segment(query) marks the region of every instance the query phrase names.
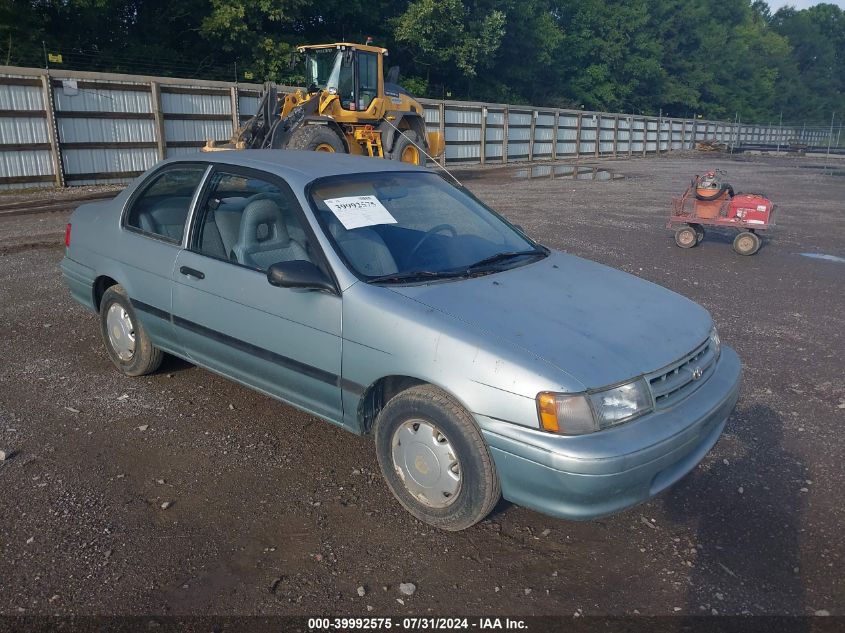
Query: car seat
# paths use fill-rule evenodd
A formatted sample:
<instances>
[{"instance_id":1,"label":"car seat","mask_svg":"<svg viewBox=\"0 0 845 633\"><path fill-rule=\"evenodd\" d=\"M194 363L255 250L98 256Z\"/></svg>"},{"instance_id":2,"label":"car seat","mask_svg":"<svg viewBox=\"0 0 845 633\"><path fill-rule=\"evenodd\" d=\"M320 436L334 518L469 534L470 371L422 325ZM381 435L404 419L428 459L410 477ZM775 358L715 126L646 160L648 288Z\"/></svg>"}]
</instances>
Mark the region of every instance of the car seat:
<instances>
[{"instance_id":1,"label":"car seat","mask_svg":"<svg viewBox=\"0 0 845 633\"><path fill-rule=\"evenodd\" d=\"M329 230L335 239L342 252L358 271L368 276L379 276L391 274L398 272L398 267L389 249L379 234L371 228L364 227L351 230L347 230L333 214L327 214Z\"/></svg>"},{"instance_id":2,"label":"car seat","mask_svg":"<svg viewBox=\"0 0 845 633\"><path fill-rule=\"evenodd\" d=\"M276 203L268 199L262 199L248 203L243 212L237 242L232 249L233 258L241 264L265 270L272 264L283 261L309 260L306 250L290 237L280 210Z\"/></svg>"},{"instance_id":3,"label":"car seat","mask_svg":"<svg viewBox=\"0 0 845 633\"><path fill-rule=\"evenodd\" d=\"M138 214L139 227L146 232L162 236L177 241L182 238L191 198L182 196L165 199L155 204L148 210L143 211Z\"/></svg>"}]
</instances>

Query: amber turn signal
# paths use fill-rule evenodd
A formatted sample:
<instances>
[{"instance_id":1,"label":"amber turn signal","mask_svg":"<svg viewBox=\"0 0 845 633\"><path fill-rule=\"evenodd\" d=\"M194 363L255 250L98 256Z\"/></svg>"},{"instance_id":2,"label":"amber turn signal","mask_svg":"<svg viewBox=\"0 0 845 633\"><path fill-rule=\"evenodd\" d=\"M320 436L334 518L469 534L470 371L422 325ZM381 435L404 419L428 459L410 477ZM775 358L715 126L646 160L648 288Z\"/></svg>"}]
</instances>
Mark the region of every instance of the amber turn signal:
<instances>
[{"instance_id":1,"label":"amber turn signal","mask_svg":"<svg viewBox=\"0 0 845 633\"><path fill-rule=\"evenodd\" d=\"M542 428L547 431L556 433L560 431L557 416L557 407L556 398L554 393L540 393L537 398L538 410Z\"/></svg>"}]
</instances>

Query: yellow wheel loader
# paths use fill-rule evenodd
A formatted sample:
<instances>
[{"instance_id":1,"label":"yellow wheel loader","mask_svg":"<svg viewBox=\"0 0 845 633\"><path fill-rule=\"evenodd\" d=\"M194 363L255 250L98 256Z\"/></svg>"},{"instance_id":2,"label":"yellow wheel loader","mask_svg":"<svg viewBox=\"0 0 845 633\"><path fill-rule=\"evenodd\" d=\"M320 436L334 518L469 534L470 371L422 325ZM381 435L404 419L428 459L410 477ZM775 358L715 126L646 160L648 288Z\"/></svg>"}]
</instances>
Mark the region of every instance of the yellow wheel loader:
<instances>
[{"instance_id":1,"label":"yellow wheel loader","mask_svg":"<svg viewBox=\"0 0 845 633\"><path fill-rule=\"evenodd\" d=\"M261 99L257 113L235 132L229 143L216 147L212 141L203 149L210 151L233 149L294 149L345 153L392 159L418 165L425 164L426 154L434 158L442 154L446 145L441 133L426 131L423 106L397 84L398 67L392 67L385 78L383 66L388 50L380 47L348 43L329 44L297 47L298 53L304 56L307 89L280 96L273 85L268 85Z\"/></svg>"}]
</instances>

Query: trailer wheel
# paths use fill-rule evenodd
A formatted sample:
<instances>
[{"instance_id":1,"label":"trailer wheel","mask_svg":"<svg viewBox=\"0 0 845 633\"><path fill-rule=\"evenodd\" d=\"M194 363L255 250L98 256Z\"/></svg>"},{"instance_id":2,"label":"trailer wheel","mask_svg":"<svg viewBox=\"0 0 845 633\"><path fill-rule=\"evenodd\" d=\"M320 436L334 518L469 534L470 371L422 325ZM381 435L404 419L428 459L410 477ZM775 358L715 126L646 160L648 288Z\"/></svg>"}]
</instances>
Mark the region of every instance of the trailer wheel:
<instances>
[{"instance_id":1,"label":"trailer wheel","mask_svg":"<svg viewBox=\"0 0 845 633\"><path fill-rule=\"evenodd\" d=\"M320 125L305 125L294 132L288 145L290 149L325 152L332 153L346 153L346 149L338 134L326 126Z\"/></svg>"},{"instance_id":2,"label":"trailer wheel","mask_svg":"<svg viewBox=\"0 0 845 633\"><path fill-rule=\"evenodd\" d=\"M705 237L705 231L703 226L699 224L691 224L690 226L695 230L697 238L697 244L702 242Z\"/></svg>"},{"instance_id":3,"label":"trailer wheel","mask_svg":"<svg viewBox=\"0 0 845 633\"><path fill-rule=\"evenodd\" d=\"M756 234L749 232L740 232L733 241L733 247L736 253L740 255L747 256L753 255L759 250L761 243L760 239Z\"/></svg>"},{"instance_id":4,"label":"trailer wheel","mask_svg":"<svg viewBox=\"0 0 845 633\"><path fill-rule=\"evenodd\" d=\"M697 244L698 238L696 230L690 226L684 226L677 229L675 233L675 241L677 245L682 248L692 248Z\"/></svg>"}]
</instances>

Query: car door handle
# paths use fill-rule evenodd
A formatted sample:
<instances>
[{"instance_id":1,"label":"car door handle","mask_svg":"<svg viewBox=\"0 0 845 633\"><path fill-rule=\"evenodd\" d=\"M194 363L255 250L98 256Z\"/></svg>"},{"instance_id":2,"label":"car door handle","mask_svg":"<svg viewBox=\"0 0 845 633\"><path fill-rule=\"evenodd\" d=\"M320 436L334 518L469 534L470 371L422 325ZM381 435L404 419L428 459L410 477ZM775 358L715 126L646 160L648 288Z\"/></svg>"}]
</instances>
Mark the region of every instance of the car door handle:
<instances>
[{"instance_id":1,"label":"car door handle","mask_svg":"<svg viewBox=\"0 0 845 633\"><path fill-rule=\"evenodd\" d=\"M205 277L204 273L195 269L183 265L180 269L181 273L187 276L194 277L201 280Z\"/></svg>"}]
</instances>

